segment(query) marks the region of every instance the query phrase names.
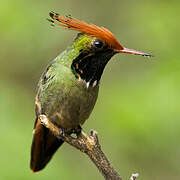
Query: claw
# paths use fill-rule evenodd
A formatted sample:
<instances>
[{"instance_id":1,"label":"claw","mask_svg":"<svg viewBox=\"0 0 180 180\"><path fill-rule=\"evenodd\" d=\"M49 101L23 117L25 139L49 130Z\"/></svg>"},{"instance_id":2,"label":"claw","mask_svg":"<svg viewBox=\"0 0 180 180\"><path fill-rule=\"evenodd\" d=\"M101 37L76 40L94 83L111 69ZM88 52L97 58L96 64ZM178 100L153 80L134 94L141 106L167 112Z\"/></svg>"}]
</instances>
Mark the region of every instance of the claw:
<instances>
[{"instance_id":1,"label":"claw","mask_svg":"<svg viewBox=\"0 0 180 180\"><path fill-rule=\"evenodd\" d=\"M82 129L80 125L79 124L76 128L71 130L71 133L73 133L77 135L79 135L80 134Z\"/></svg>"},{"instance_id":2,"label":"claw","mask_svg":"<svg viewBox=\"0 0 180 180\"><path fill-rule=\"evenodd\" d=\"M79 125L76 130L76 134L79 135L81 133L82 129L80 125Z\"/></svg>"},{"instance_id":3,"label":"claw","mask_svg":"<svg viewBox=\"0 0 180 180\"><path fill-rule=\"evenodd\" d=\"M62 128L60 128L59 131L60 131L60 135L63 136L65 135L65 130Z\"/></svg>"},{"instance_id":4,"label":"claw","mask_svg":"<svg viewBox=\"0 0 180 180\"><path fill-rule=\"evenodd\" d=\"M82 129L80 125L75 128L69 130L64 133L71 135L69 134L76 134L78 136L81 132Z\"/></svg>"}]
</instances>

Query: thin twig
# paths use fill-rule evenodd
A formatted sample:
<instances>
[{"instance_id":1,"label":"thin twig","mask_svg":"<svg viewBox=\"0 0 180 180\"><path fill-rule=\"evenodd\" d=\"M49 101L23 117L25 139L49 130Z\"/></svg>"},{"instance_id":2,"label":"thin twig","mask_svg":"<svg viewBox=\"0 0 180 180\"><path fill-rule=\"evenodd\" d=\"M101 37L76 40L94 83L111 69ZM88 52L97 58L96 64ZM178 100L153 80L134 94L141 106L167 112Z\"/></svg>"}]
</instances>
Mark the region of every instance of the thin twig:
<instances>
[{"instance_id":1,"label":"thin twig","mask_svg":"<svg viewBox=\"0 0 180 180\"><path fill-rule=\"evenodd\" d=\"M79 150L87 155L92 161L93 162L104 177L107 180L122 180L122 179L112 166L103 152L99 143L98 138L97 132L92 130L91 133L91 135L89 136L85 133L82 130L77 136L77 138L75 138L70 135L65 134L61 133L60 132L59 128L56 126L50 121L48 119L45 115L40 115L39 118L42 124L52 131L51 132L56 136L56 137L61 139ZM131 180L135 180L137 178L132 175L131 178Z\"/></svg>"},{"instance_id":2,"label":"thin twig","mask_svg":"<svg viewBox=\"0 0 180 180\"><path fill-rule=\"evenodd\" d=\"M136 180L136 178L140 175L137 173L133 173L130 178L130 180Z\"/></svg>"}]
</instances>

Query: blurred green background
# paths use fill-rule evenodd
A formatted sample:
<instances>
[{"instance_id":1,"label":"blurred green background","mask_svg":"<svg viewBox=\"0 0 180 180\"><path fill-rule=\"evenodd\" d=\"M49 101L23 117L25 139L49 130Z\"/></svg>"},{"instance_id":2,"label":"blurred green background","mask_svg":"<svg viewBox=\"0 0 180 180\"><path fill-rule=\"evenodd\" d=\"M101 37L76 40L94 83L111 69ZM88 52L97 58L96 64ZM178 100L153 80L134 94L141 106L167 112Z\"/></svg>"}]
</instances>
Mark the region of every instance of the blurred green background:
<instances>
[{"instance_id":1,"label":"blurred green background","mask_svg":"<svg viewBox=\"0 0 180 180\"><path fill-rule=\"evenodd\" d=\"M151 53L156 57L150 58L122 54L115 56L108 64L102 77L99 98L91 116L83 127L87 133L92 129L98 131L103 150L115 168L124 179L129 179L130 174L136 172L140 174L139 180L167 180L171 179L176 180L180 179L180 107L180 55L179 50L180 46L178 40L180 25L179 21L180 13L180 1L157 0L145 1L125 1L93 0L89 1L79 0L26 1L20 0L1 0L0 13L0 40L1 44L0 53L0 123L0 154L0 180L23 179L27 180L70 179L95 180L103 179L93 163L83 154L66 144L62 146L45 169L35 175L29 170L30 149L32 138L32 131L35 117L34 112L34 99L36 92L36 86L41 74L50 60L54 58L70 44L76 33L51 27L46 19L50 10L57 11L63 15L70 14L75 17L95 24L104 26L111 30L120 42L127 47Z\"/></svg>"}]
</instances>

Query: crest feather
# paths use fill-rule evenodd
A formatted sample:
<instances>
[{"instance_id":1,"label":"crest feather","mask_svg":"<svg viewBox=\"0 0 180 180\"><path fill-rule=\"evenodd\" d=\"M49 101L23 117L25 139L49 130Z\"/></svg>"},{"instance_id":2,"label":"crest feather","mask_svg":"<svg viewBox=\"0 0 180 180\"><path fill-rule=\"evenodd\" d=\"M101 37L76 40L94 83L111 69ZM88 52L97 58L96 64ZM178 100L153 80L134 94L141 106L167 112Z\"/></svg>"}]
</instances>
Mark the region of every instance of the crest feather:
<instances>
[{"instance_id":1,"label":"crest feather","mask_svg":"<svg viewBox=\"0 0 180 180\"><path fill-rule=\"evenodd\" d=\"M54 24L58 25L65 28L66 29L78 31L86 34L92 36L96 37L100 39L106 43L109 47L120 50L124 48L123 47L117 40L113 34L107 29L106 28L97 26L93 24L89 24L84 21L81 21L70 16L70 15L65 17L60 15L60 14L53 12L48 13L53 20L49 19L48 20Z\"/></svg>"}]
</instances>

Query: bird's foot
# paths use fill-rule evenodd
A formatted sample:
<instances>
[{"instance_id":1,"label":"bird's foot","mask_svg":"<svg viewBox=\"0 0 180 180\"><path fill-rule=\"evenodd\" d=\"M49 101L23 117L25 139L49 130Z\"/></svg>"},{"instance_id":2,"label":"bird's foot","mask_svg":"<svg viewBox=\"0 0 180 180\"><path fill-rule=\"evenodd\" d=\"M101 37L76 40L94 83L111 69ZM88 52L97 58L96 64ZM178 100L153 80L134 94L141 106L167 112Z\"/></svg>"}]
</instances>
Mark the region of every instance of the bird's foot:
<instances>
[{"instance_id":1,"label":"bird's foot","mask_svg":"<svg viewBox=\"0 0 180 180\"><path fill-rule=\"evenodd\" d=\"M70 136L70 134L66 129L62 128L57 128L59 129L59 133L56 137L61 140L65 137Z\"/></svg>"},{"instance_id":2,"label":"bird's foot","mask_svg":"<svg viewBox=\"0 0 180 180\"><path fill-rule=\"evenodd\" d=\"M59 136L65 136L66 134L65 129L61 128L59 128Z\"/></svg>"},{"instance_id":3,"label":"bird's foot","mask_svg":"<svg viewBox=\"0 0 180 180\"><path fill-rule=\"evenodd\" d=\"M63 137L68 136L72 136L73 138L73 134L75 134L77 138L81 133L82 129L80 125L75 128L71 129L68 130L63 128L59 128L59 136L57 136L61 139Z\"/></svg>"},{"instance_id":4,"label":"bird's foot","mask_svg":"<svg viewBox=\"0 0 180 180\"><path fill-rule=\"evenodd\" d=\"M81 133L82 129L80 125L79 124L76 128L72 129L71 128L71 133L73 133L77 135L77 136Z\"/></svg>"}]
</instances>

